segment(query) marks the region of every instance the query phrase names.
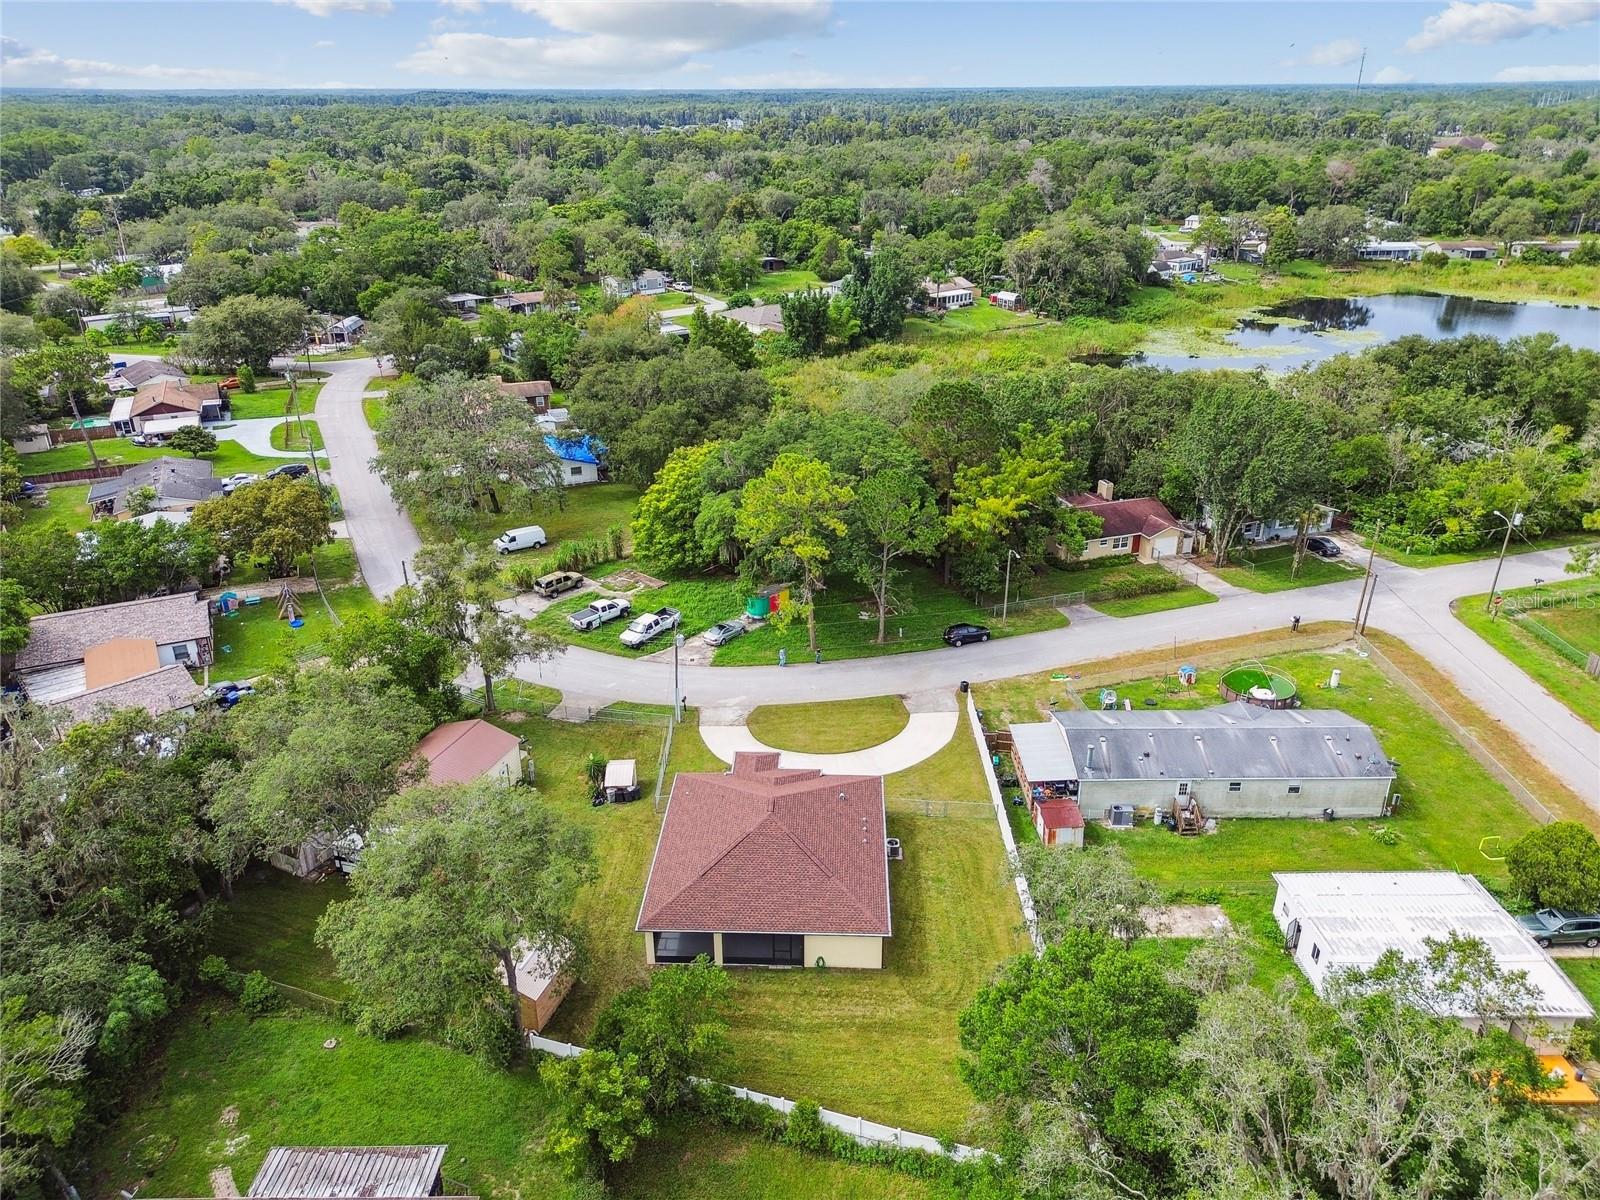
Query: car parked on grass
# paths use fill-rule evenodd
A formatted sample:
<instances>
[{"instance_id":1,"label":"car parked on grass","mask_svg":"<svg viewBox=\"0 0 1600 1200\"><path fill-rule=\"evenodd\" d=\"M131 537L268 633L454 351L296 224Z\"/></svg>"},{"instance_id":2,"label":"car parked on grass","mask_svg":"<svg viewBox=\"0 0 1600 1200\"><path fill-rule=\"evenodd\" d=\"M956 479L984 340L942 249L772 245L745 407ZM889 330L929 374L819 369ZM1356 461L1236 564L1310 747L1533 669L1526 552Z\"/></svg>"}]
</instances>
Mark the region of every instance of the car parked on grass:
<instances>
[{"instance_id":1,"label":"car parked on grass","mask_svg":"<svg viewBox=\"0 0 1600 1200\"><path fill-rule=\"evenodd\" d=\"M254 686L248 683L224 682L211 685L206 691L207 697L220 707L227 709L237 705L242 699L255 694Z\"/></svg>"},{"instance_id":2,"label":"car parked on grass","mask_svg":"<svg viewBox=\"0 0 1600 1200\"><path fill-rule=\"evenodd\" d=\"M702 635L706 644L715 647L720 647L746 632L746 627L741 621L722 621L714 625Z\"/></svg>"},{"instance_id":3,"label":"car parked on grass","mask_svg":"<svg viewBox=\"0 0 1600 1200\"><path fill-rule=\"evenodd\" d=\"M541 577L534 582L531 589L539 595L547 599L581 587L584 582L583 576L573 572L554 572Z\"/></svg>"},{"instance_id":4,"label":"car parked on grass","mask_svg":"<svg viewBox=\"0 0 1600 1200\"><path fill-rule=\"evenodd\" d=\"M266 475L266 479L285 478L292 479L306 477L310 472L310 467L302 463L288 463L268 471Z\"/></svg>"},{"instance_id":5,"label":"car parked on grass","mask_svg":"<svg viewBox=\"0 0 1600 1200\"><path fill-rule=\"evenodd\" d=\"M1530 915L1518 916L1518 920L1529 932L1539 946L1547 948L1557 945L1581 945L1592 948L1600 946L1600 915L1579 913L1567 910L1545 908Z\"/></svg>"},{"instance_id":6,"label":"car parked on grass","mask_svg":"<svg viewBox=\"0 0 1600 1200\"><path fill-rule=\"evenodd\" d=\"M1307 538L1305 545L1308 551L1323 558L1331 559L1340 557L1341 552L1339 546L1332 538L1318 535Z\"/></svg>"},{"instance_id":7,"label":"car parked on grass","mask_svg":"<svg viewBox=\"0 0 1600 1200\"><path fill-rule=\"evenodd\" d=\"M681 614L676 608L664 607L656 611L644 614L635 619L620 636L621 643L630 648L638 648L662 633L677 627L681 620Z\"/></svg>"},{"instance_id":8,"label":"car parked on grass","mask_svg":"<svg viewBox=\"0 0 1600 1200\"><path fill-rule=\"evenodd\" d=\"M541 548L547 544L546 534L541 526L533 525L510 529L502 533L495 539L493 544L496 551L502 554L533 548Z\"/></svg>"},{"instance_id":9,"label":"car parked on grass","mask_svg":"<svg viewBox=\"0 0 1600 1200\"><path fill-rule=\"evenodd\" d=\"M616 598L607 597L598 599L568 616L569 624L575 629L581 631L593 630L605 623L628 615L631 611L631 601L626 598Z\"/></svg>"},{"instance_id":10,"label":"car parked on grass","mask_svg":"<svg viewBox=\"0 0 1600 1200\"><path fill-rule=\"evenodd\" d=\"M959 623L948 627L943 631L942 640L952 647L963 646L972 642L984 643L990 640L991 632L987 627L969 623Z\"/></svg>"}]
</instances>

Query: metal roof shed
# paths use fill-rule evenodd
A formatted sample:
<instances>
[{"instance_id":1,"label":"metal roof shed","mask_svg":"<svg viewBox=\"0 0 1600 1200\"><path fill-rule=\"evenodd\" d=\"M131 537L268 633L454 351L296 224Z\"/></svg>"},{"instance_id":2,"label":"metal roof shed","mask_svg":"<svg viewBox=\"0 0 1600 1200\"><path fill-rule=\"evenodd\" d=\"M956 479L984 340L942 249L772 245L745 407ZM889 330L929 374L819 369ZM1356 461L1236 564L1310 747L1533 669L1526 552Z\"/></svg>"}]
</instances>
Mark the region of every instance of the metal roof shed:
<instances>
[{"instance_id":1,"label":"metal roof shed","mask_svg":"<svg viewBox=\"0 0 1600 1200\"><path fill-rule=\"evenodd\" d=\"M1072 753L1061 726L1054 721L1046 722L1014 724L1009 727L1015 759L1022 774L1030 783L1037 784L1075 780L1078 774Z\"/></svg>"},{"instance_id":2,"label":"metal roof shed","mask_svg":"<svg viewBox=\"0 0 1600 1200\"><path fill-rule=\"evenodd\" d=\"M370 1197L392 1200L418 1200L443 1193L441 1170L447 1146L441 1145L375 1147L272 1147L246 1195L264 1200L340 1200Z\"/></svg>"}]
</instances>

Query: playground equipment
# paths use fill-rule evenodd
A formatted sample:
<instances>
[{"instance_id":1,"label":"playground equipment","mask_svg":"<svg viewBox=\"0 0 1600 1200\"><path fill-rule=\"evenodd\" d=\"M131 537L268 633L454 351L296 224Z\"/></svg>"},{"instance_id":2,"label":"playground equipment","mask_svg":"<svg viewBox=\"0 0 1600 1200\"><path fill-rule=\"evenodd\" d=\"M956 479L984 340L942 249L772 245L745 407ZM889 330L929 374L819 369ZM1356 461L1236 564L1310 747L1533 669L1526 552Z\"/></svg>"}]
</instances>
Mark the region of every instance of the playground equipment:
<instances>
[{"instance_id":1,"label":"playground equipment","mask_svg":"<svg viewBox=\"0 0 1600 1200\"><path fill-rule=\"evenodd\" d=\"M280 589L278 600L278 619L289 619L292 627L298 628L303 624L301 607L297 596L286 582Z\"/></svg>"},{"instance_id":2,"label":"playground equipment","mask_svg":"<svg viewBox=\"0 0 1600 1200\"><path fill-rule=\"evenodd\" d=\"M1230 701L1236 700L1272 709L1284 709L1299 706L1298 689L1294 681L1283 673L1269 670L1257 659L1228 668L1222 675L1219 682L1219 690L1224 699Z\"/></svg>"}]
</instances>

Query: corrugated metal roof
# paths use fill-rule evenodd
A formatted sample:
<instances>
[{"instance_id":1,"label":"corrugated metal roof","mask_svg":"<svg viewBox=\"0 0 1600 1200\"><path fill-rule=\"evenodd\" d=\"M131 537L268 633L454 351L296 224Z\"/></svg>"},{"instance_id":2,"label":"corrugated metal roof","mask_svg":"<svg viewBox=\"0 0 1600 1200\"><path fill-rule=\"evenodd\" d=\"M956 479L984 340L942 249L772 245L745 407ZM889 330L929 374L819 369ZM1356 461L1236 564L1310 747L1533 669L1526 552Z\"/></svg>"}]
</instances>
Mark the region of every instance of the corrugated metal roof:
<instances>
[{"instance_id":1,"label":"corrugated metal roof","mask_svg":"<svg viewBox=\"0 0 1600 1200\"><path fill-rule=\"evenodd\" d=\"M1201 710L1057 712L1053 718L1064 728L1079 778L1088 781L1133 780L1199 780L1392 778L1395 772L1370 727L1345 713L1324 709L1272 710L1239 701Z\"/></svg>"},{"instance_id":2,"label":"corrugated metal roof","mask_svg":"<svg viewBox=\"0 0 1600 1200\"><path fill-rule=\"evenodd\" d=\"M1023 774L1030 783L1061 781L1077 778L1077 772L1062 726L1053 721L1046 722L1015 724L1010 726L1014 751Z\"/></svg>"},{"instance_id":3,"label":"corrugated metal roof","mask_svg":"<svg viewBox=\"0 0 1600 1200\"><path fill-rule=\"evenodd\" d=\"M1593 1009L1551 958L1474 877L1435 870L1431 872L1360 872L1274 873L1288 916L1301 921L1302 939L1314 939L1329 967L1367 967L1392 948L1411 960L1427 954L1425 939L1441 940L1453 932L1483 941L1503 970L1526 972L1529 982L1541 992L1534 1009L1541 1017L1592 1017Z\"/></svg>"},{"instance_id":4,"label":"corrugated metal roof","mask_svg":"<svg viewBox=\"0 0 1600 1200\"><path fill-rule=\"evenodd\" d=\"M441 1171L446 1145L375 1147L272 1147L248 1191L247 1197L304 1200L343 1200L347 1198L421 1198L429 1196Z\"/></svg>"}]
</instances>

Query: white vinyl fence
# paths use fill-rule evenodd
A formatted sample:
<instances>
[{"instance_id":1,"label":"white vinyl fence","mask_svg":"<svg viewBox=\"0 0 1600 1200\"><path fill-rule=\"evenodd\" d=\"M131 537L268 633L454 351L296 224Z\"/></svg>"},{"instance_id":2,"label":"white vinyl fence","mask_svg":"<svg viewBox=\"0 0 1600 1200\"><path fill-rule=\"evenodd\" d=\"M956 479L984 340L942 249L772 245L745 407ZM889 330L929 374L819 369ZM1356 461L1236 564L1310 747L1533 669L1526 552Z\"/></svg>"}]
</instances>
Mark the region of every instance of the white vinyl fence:
<instances>
[{"instance_id":1,"label":"white vinyl fence","mask_svg":"<svg viewBox=\"0 0 1600 1200\"><path fill-rule=\"evenodd\" d=\"M1011 829L1004 798L1001 791L970 690L966 696L967 714L970 728L983 764L988 787L1009 864L1014 872L1014 882L1026 926L1036 954L1043 955L1044 943L1038 927L1037 916L1028 883L1021 870L1017 846Z\"/></svg>"},{"instance_id":2,"label":"white vinyl fence","mask_svg":"<svg viewBox=\"0 0 1600 1200\"><path fill-rule=\"evenodd\" d=\"M980 1148L957 1143L948 1148L937 1139L918 1133L877 1123L861 1117L821 1108L819 1113L822 1123L851 1137L864 1146L886 1146L917 1150L961 1161L988 1156L989 1152ZM793 1111L796 1102L788 1098L772 1095L735 1085L728 1085L735 1096L787 1114ZM527 1042L532 1049L564 1058L575 1057L585 1052L583 1047L529 1033Z\"/></svg>"}]
</instances>

